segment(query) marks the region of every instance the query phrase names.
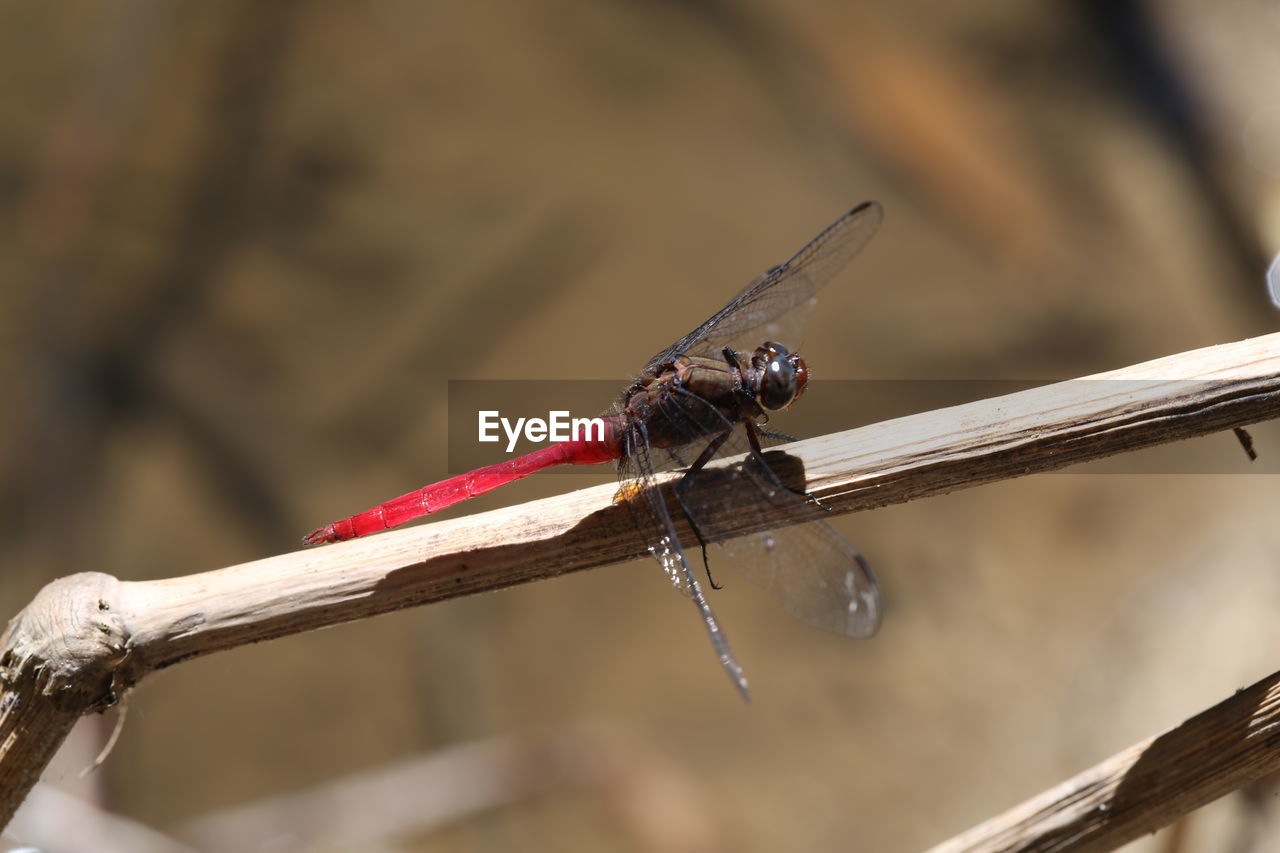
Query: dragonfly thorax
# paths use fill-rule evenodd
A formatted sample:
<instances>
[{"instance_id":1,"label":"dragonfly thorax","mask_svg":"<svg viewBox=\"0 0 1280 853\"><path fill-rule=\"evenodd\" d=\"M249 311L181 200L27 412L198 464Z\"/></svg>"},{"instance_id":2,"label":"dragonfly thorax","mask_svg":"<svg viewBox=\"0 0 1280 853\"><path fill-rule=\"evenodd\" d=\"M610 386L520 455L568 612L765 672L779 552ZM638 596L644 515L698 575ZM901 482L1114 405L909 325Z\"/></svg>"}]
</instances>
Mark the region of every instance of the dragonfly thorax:
<instances>
[{"instance_id":1,"label":"dragonfly thorax","mask_svg":"<svg viewBox=\"0 0 1280 853\"><path fill-rule=\"evenodd\" d=\"M791 352L780 343L769 341L756 348L751 358L750 366L743 378L752 395L764 409L775 411L787 408L801 396L807 384L807 368L803 359L797 354Z\"/></svg>"}]
</instances>

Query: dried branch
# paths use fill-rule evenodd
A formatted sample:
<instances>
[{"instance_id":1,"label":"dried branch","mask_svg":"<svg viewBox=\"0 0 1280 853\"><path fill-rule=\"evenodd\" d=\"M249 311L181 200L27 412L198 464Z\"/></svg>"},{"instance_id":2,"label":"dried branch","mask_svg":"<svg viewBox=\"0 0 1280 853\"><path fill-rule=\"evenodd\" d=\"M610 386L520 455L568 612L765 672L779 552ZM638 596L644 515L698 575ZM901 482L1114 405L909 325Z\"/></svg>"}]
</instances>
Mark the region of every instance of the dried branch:
<instances>
[{"instance_id":1,"label":"dried branch","mask_svg":"<svg viewBox=\"0 0 1280 853\"><path fill-rule=\"evenodd\" d=\"M79 715L107 707L148 673L201 654L409 607L640 557L646 549L611 486L603 486L505 509L267 559L195 575L148 582L125 582L97 572L73 575L51 583L12 621L0 642L0 822L6 822ZM777 458L779 472L841 513L871 508L1280 417L1280 334L1189 352L1108 373L900 419L790 445ZM727 536L775 527L789 520L733 504L729 493Z\"/></svg>"},{"instance_id":2,"label":"dried branch","mask_svg":"<svg viewBox=\"0 0 1280 853\"><path fill-rule=\"evenodd\" d=\"M1280 673L1275 673L1166 732L1136 744L1075 777L932 849L927 853L990 853L997 851L1109 851L1160 828L1223 795L1280 769Z\"/></svg>"}]
</instances>

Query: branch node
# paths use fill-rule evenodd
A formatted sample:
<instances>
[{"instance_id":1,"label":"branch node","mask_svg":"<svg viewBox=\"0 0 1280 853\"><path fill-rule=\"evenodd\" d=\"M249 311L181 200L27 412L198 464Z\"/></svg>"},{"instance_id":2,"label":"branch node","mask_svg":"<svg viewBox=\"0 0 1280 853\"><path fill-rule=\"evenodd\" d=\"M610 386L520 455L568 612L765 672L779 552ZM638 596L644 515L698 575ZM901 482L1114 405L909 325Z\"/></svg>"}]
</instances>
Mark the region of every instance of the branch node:
<instances>
[{"instance_id":1,"label":"branch node","mask_svg":"<svg viewBox=\"0 0 1280 853\"><path fill-rule=\"evenodd\" d=\"M84 572L57 579L41 589L27 607L11 620L0 642L4 652L0 660L0 684L4 689L6 702L11 704L26 692L22 687L26 680L59 711L76 714L103 710L118 702L119 668L127 655L128 633L124 621L111 604L119 593L119 580L107 574Z\"/></svg>"}]
</instances>

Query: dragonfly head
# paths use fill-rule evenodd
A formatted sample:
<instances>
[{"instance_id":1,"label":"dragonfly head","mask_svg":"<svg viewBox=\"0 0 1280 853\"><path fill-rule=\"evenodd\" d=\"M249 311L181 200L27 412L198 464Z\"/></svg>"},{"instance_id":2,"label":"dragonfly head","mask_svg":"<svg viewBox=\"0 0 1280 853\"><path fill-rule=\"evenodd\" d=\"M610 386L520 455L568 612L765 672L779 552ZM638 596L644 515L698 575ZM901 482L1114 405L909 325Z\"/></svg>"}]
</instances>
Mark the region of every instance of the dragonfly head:
<instances>
[{"instance_id":1,"label":"dragonfly head","mask_svg":"<svg viewBox=\"0 0 1280 853\"><path fill-rule=\"evenodd\" d=\"M764 409L776 411L789 407L803 392L807 384L807 368L804 361L798 354L790 352L780 343L769 341L756 348L751 359L751 369L754 395Z\"/></svg>"}]
</instances>

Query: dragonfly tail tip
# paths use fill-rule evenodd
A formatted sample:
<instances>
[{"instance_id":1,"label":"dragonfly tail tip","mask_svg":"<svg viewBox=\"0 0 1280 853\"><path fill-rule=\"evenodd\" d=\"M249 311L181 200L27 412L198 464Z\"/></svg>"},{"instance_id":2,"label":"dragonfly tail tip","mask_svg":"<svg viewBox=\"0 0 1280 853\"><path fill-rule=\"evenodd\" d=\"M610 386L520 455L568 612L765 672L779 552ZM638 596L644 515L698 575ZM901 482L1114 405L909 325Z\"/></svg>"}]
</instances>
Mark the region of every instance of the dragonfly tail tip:
<instances>
[{"instance_id":1,"label":"dragonfly tail tip","mask_svg":"<svg viewBox=\"0 0 1280 853\"><path fill-rule=\"evenodd\" d=\"M337 541L337 537L332 524L329 524L315 530L302 539L305 545L312 545L324 544Z\"/></svg>"}]
</instances>

